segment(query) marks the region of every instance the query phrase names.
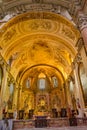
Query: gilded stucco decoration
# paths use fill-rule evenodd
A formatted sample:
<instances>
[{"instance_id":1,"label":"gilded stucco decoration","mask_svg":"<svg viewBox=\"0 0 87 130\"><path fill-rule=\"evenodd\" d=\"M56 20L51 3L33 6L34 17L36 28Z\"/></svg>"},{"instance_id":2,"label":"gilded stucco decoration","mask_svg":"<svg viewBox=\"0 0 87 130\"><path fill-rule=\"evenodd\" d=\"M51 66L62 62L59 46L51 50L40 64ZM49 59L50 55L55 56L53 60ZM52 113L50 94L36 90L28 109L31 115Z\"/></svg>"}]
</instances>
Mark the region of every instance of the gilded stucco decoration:
<instances>
[{"instance_id":1,"label":"gilded stucco decoration","mask_svg":"<svg viewBox=\"0 0 87 130\"><path fill-rule=\"evenodd\" d=\"M20 71L23 71L28 68L38 64L45 64L55 66L62 72L65 78L66 78L68 74L71 70L71 63L76 54L75 45L77 41L79 36L79 32L77 30L68 20L61 16L53 13L43 12L29 12L31 13L26 13L19 15L12 19L6 24L3 26L1 31L0 32L1 37L0 38L0 43L2 50L1 52L3 56L7 62L10 66L12 75L14 75L15 79L16 77Z\"/></svg>"},{"instance_id":2,"label":"gilded stucco decoration","mask_svg":"<svg viewBox=\"0 0 87 130\"><path fill-rule=\"evenodd\" d=\"M63 73L59 73L61 72L57 69L55 69L57 68L49 65L39 64L41 65L37 65L32 67L28 69L27 68L27 72L26 69L24 73L21 77L20 75L19 78L21 82L21 85L22 83L25 88L25 84L24 86L25 82L24 82L26 79L26 77L35 78L35 77L38 78L39 74L43 73L46 77L53 77L54 75L58 75L57 76L59 79L59 84L62 84L64 81L63 77L64 78L62 74ZM31 74L31 75L30 76L30 74ZM22 79L22 80L21 81L21 79Z\"/></svg>"},{"instance_id":3,"label":"gilded stucco decoration","mask_svg":"<svg viewBox=\"0 0 87 130\"><path fill-rule=\"evenodd\" d=\"M79 0L80 1L60 0L62 1L54 0L24 0L26 1L20 0L21 1L15 0L1 0L0 5L0 60L1 72L0 79L1 77L0 84L0 94L1 98L0 105L1 109L0 110L0 119L2 119L2 115L4 118L4 111L6 108L6 113L8 113L8 117L12 113L17 109L19 119L22 119L20 116L21 115L19 110L22 110L24 116L23 119L27 119L33 118L29 115L32 109L32 116L35 115L52 115L54 118L52 111L56 109L58 113L57 117L62 117L62 110L69 108L73 108L76 110L78 109L78 105L76 108L76 99L78 99L78 103L80 104L81 108L84 108L84 104L86 104L86 85L85 87L86 82L85 73L83 76L83 71L80 70L83 67L79 66L79 79L78 77L77 70L78 64L85 60L85 56L83 55L83 51L84 45L82 41L81 34L83 30L87 25L86 23L87 21L86 15L82 15L86 13L86 9L87 2ZM69 91L70 85L69 85L71 79L73 86L73 90ZM82 100L82 93L80 93L80 88L81 86L85 103ZM75 88L76 94L73 93ZM81 84L79 84L79 80L81 80ZM76 84L74 83L76 79Z\"/></svg>"}]
</instances>

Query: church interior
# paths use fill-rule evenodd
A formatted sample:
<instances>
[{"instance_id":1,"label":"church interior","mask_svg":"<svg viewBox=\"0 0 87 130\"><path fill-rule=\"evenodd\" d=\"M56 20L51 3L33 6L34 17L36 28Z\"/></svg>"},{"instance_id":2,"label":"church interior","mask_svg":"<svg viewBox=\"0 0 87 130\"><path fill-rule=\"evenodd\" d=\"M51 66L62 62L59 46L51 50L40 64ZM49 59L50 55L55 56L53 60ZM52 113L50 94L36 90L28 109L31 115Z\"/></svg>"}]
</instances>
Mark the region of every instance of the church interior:
<instances>
[{"instance_id":1,"label":"church interior","mask_svg":"<svg viewBox=\"0 0 87 130\"><path fill-rule=\"evenodd\" d=\"M33 119L36 117L44 117L56 120L57 119L71 118L73 117L82 119L87 117L87 1L85 0L38 0L0 0L0 120L6 118L11 119L15 118L17 120L26 120ZM87 126L87 119L86 124Z\"/></svg>"}]
</instances>

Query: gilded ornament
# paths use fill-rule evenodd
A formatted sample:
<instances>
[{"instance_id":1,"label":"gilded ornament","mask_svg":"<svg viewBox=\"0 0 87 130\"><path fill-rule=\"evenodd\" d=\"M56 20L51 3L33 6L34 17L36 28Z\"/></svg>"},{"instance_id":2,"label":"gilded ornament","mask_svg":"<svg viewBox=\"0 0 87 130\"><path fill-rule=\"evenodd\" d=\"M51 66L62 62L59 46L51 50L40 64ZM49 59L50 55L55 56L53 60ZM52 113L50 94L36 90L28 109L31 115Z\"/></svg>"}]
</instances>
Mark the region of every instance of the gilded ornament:
<instances>
[{"instance_id":1,"label":"gilded ornament","mask_svg":"<svg viewBox=\"0 0 87 130\"><path fill-rule=\"evenodd\" d=\"M16 31L13 27L11 30L7 31L7 32L4 36L4 41L7 42L7 41L12 39L12 38L16 33Z\"/></svg>"},{"instance_id":2,"label":"gilded ornament","mask_svg":"<svg viewBox=\"0 0 87 130\"><path fill-rule=\"evenodd\" d=\"M37 21L32 22L29 27L33 30L37 30L42 29L48 30L52 27L51 22L45 21L41 21L43 20L37 22Z\"/></svg>"},{"instance_id":3,"label":"gilded ornament","mask_svg":"<svg viewBox=\"0 0 87 130\"><path fill-rule=\"evenodd\" d=\"M64 24L62 27L62 33L68 37L73 40L75 40L75 36L71 30L69 30L71 29L66 26Z\"/></svg>"}]
</instances>

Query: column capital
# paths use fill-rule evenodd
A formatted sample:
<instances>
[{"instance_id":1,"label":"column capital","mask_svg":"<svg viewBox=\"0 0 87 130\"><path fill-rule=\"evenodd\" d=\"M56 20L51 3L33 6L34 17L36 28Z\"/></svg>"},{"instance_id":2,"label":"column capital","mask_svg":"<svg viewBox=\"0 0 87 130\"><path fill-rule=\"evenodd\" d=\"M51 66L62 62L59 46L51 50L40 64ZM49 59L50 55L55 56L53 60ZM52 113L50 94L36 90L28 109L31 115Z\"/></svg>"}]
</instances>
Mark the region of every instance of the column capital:
<instances>
[{"instance_id":1,"label":"column capital","mask_svg":"<svg viewBox=\"0 0 87 130\"><path fill-rule=\"evenodd\" d=\"M77 42L76 45L78 53L79 53L82 48L83 46L84 48L84 42L82 37L80 37Z\"/></svg>"},{"instance_id":2,"label":"column capital","mask_svg":"<svg viewBox=\"0 0 87 130\"><path fill-rule=\"evenodd\" d=\"M82 14L78 14L78 25L81 32L84 28L87 28L87 15L80 13Z\"/></svg>"},{"instance_id":3,"label":"column capital","mask_svg":"<svg viewBox=\"0 0 87 130\"><path fill-rule=\"evenodd\" d=\"M73 71L75 69L77 65L79 65L80 62L82 62L82 58L80 53L77 53L77 54L74 60L71 65Z\"/></svg>"},{"instance_id":4,"label":"column capital","mask_svg":"<svg viewBox=\"0 0 87 130\"><path fill-rule=\"evenodd\" d=\"M82 60L81 54L79 53L78 52L74 60L75 63L80 63Z\"/></svg>"},{"instance_id":5,"label":"column capital","mask_svg":"<svg viewBox=\"0 0 87 130\"><path fill-rule=\"evenodd\" d=\"M73 75L69 75L68 80L68 82L69 84L72 80L73 84L75 84L75 80Z\"/></svg>"}]
</instances>

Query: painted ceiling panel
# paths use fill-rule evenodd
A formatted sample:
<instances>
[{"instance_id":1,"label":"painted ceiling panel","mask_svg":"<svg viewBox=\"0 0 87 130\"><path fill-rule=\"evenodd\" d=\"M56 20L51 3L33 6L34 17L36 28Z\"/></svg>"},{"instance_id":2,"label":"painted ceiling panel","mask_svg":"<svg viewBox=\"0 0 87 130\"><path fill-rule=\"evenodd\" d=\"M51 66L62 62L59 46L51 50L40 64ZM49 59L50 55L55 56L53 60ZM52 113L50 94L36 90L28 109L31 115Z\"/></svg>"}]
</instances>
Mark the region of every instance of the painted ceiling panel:
<instances>
[{"instance_id":1,"label":"painted ceiling panel","mask_svg":"<svg viewBox=\"0 0 87 130\"><path fill-rule=\"evenodd\" d=\"M24 13L16 16L10 20L1 28L0 35L0 45L2 49L1 52L2 55L11 68L11 73L15 78L15 80L18 76L20 72L21 76L27 69L37 65L45 65L55 67L62 73L65 79L67 78L71 71L72 70L71 65L75 56L77 52L75 46L80 36L80 34L76 27L69 21L61 15L49 12L36 12L32 11L28 13ZM46 67L43 69L41 68L45 73ZM29 72L31 76L32 71L29 71ZM53 73L50 68L51 74ZM36 69L35 72L37 71L38 73L38 69ZM26 79L26 73L24 79Z\"/></svg>"}]
</instances>

